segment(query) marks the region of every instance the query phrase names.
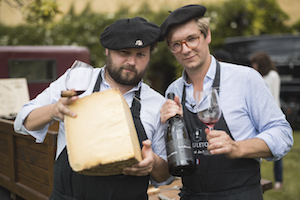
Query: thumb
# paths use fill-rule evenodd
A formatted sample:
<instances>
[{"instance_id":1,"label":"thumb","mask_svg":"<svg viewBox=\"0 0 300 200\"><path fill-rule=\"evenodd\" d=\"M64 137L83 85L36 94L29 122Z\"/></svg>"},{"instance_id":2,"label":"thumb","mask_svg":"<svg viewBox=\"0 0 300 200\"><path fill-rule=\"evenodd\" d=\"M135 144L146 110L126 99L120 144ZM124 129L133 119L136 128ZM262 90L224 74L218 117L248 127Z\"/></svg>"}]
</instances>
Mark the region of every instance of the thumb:
<instances>
[{"instance_id":1,"label":"thumb","mask_svg":"<svg viewBox=\"0 0 300 200\"><path fill-rule=\"evenodd\" d=\"M179 107L179 109L177 113L178 114L181 116L183 116L183 108L181 102L180 104L180 100L179 96L175 96L174 99L174 100Z\"/></svg>"},{"instance_id":2,"label":"thumb","mask_svg":"<svg viewBox=\"0 0 300 200\"><path fill-rule=\"evenodd\" d=\"M205 128L206 137L207 141L211 139L209 138L212 136L209 135L210 131L209 128Z\"/></svg>"},{"instance_id":3,"label":"thumb","mask_svg":"<svg viewBox=\"0 0 300 200\"><path fill-rule=\"evenodd\" d=\"M150 140L148 139L146 140L145 140L141 143L143 144L142 153L143 158L147 157L147 156L149 153L149 151L152 151L151 144L152 144Z\"/></svg>"},{"instance_id":4,"label":"thumb","mask_svg":"<svg viewBox=\"0 0 300 200\"><path fill-rule=\"evenodd\" d=\"M177 104L178 106L182 106L181 105L180 101L179 96L176 95L174 98L174 100Z\"/></svg>"}]
</instances>

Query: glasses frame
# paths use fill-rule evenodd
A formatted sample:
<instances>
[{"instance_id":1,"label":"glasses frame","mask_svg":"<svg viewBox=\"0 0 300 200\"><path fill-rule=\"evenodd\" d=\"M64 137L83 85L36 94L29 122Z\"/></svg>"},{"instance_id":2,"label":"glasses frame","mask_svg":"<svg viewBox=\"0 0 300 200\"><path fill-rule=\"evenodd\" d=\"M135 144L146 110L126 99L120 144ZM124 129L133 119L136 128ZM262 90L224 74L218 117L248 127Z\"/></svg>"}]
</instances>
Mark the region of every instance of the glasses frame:
<instances>
[{"instance_id":1,"label":"glasses frame","mask_svg":"<svg viewBox=\"0 0 300 200\"><path fill-rule=\"evenodd\" d=\"M179 43L181 46L180 51L175 51L172 49L170 44L172 43L171 41L168 46L171 52L175 54L176 53L178 53L182 51L182 47L184 43L188 48L193 49L197 48L198 47L200 43L200 39L202 32L203 31L201 31L199 36L191 36L181 41L174 42L175 43ZM194 37L198 39L198 45L192 48L188 46L190 45L187 44L187 40L192 37L193 37Z\"/></svg>"}]
</instances>

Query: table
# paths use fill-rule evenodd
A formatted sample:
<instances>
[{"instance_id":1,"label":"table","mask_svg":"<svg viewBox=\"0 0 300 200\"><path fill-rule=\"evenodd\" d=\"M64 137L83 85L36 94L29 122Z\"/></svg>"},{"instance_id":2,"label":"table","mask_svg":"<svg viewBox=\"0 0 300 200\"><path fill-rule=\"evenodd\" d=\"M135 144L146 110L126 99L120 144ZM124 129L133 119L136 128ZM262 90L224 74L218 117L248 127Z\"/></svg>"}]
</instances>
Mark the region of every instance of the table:
<instances>
[{"instance_id":1,"label":"table","mask_svg":"<svg viewBox=\"0 0 300 200\"><path fill-rule=\"evenodd\" d=\"M179 192L180 194L180 188L182 187L182 183L180 178L177 178L169 185L160 186L158 189L154 189L154 187L150 187L148 191L149 191L149 200L180 200L180 198L178 195ZM272 189L272 181L264 179L261 179L262 191L264 192L268 190Z\"/></svg>"}]
</instances>

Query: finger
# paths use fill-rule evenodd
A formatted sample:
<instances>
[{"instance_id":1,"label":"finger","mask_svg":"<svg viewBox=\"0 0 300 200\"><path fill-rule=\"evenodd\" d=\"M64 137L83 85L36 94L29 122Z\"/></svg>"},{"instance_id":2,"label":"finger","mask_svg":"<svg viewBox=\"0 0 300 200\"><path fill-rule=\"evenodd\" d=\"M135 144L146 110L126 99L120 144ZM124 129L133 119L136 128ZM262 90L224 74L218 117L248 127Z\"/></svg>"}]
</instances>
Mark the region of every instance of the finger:
<instances>
[{"instance_id":1,"label":"finger","mask_svg":"<svg viewBox=\"0 0 300 200\"><path fill-rule=\"evenodd\" d=\"M183 116L183 110L181 102L180 104L180 100L179 96L175 96L174 100L178 106L178 110L176 114L178 114L182 116Z\"/></svg>"},{"instance_id":2,"label":"finger","mask_svg":"<svg viewBox=\"0 0 300 200\"><path fill-rule=\"evenodd\" d=\"M140 176L145 176L149 174L150 172L150 171L146 169L142 170L136 170L133 168L124 168L122 173L125 175Z\"/></svg>"},{"instance_id":3,"label":"finger","mask_svg":"<svg viewBox=\"0 0 300 200\"><path fill-rule=\"evenodd\" d=\"M149 163L151 163L153 159L153 153L151 145L152 144L150 140L148 139L146 140L145 140L141 143L144 145L142 149L142 155L143 159L140 163L149 165Z\"/></svg>"},{"instance_id":4,"label":"finger","mask_svg":"<svg viewBox=\"0 0 300 200\"><path fill-rule=\"evenodd\" d=\"M180 101L179 96L176 95L174 98L174 100L178 106L182 106L181 105Z\"/></svg>"},{"instance_id":5,"label":"finger","mask_svg":"<svg viewBox=\"0 0 300 200\"><path fill-rule=\"evenodd\" d=\"M128 175L146 175L150 173L152 169L150 166L143 166L138 164L140 163L138 163L136 164L131 167L127 167L123 169L123 174Z\"/></svg>"},{"instance_id":6,"label":"finger","mask_svg":"<svg viewBox=\"0 0 300 200\"><path fill-rule=\"evenodd\" d=\"M79 99L79 97L77 96L71 96L73 97L66 98L65 97L66 101L65 105L69 105Z\"/></svg>"},{"instance_id":7,"label":"finger","mask_svg":"<svg viewBox=\"0 0 300 200\"><path fill-rule=\"evenodd\" d=\"M213 154L224 154L228 153L228 149L225 147L220 148L214 149L210 151L212 155Z\"/></svg>"},{"instance_id":8,"label":"finger","mask_svg":"<svg viewBox=\"0 0 300 200\"><path fill-rule=\"evenodd\" d=\"M222 142L216 142L210 145L213 146L213 149L217 149L225 147L224 146Z\"/></svg>"},{"instance_id":9,"label":"finger","mask_svg":"<svg viewBox=\"0 0 300 200\"><path fill-rule=\"evenodd\" d=\"M171 117L175 116L177 113L179 109L179 107L175 101L168 99L163 105L160 111L161 117L161 121L162 123L166 123L167 120Z\"/></svg>"},{"instance_id":10,"label":"finger","mask_svg":"<svg viewBox=\"0 0 300 200\"><path fill-rule=\"evenodd\" d=\"M205 128L206 138L208 142L212 137L210 134L211 130L209 128Z\"/></svg>"},{"instance_id":11,"label":"finger","mask_svg":"<svg viewBox=\"0 0 300 200\"><path fill-rule=\"evenodd\" d=\"M148 140L144 140L142 143L144 146L151 147L152 142L150 141L152 140L146 139Z\"/></svg>"},{"instance_id":12,"label":"finger","mask_svg":"<svg viewBox=\"0 0 300 200\"><path fill-rule=\"evenodd\" d=\"M71 110L64 106L62 106L61 110L61 114L62 112L65 116L66 115L70 116L74 118L78 115L77 114L71 111Z\"/></svg>"},{"instance_id":13,"label":"finger","mask_svg":"<svg viewBox=\"0 0 300 200\"><path fill-rule=\"evenodd\" d=\"M221 137L223 141L225 139L229 136L228 135L225 131L216 130L212 129L214 130L205 129L206 137L207 135L207 140L209 140L211 141L209 142L213 142L210 140L214 140L217 139L221 139Z\"/></svg>"}]
</instances>

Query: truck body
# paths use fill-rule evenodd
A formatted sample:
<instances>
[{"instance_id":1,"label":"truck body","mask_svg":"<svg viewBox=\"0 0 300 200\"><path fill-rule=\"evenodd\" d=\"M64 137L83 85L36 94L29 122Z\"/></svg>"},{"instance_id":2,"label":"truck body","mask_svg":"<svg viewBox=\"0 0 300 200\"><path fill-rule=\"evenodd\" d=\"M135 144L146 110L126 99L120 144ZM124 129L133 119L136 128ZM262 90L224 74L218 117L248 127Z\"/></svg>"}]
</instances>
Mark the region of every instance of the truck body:
<instances>
[{"instance_id":1,"label":"truck body","mask_svg":"<svg viewBox=\"0 0 300 200\"><path fill-rule=\"evenodd\" d=\"M300 98L300 34L292 35L294 34L284 34L282 35L271 35L249 36L227 38L222 50L229 56L228 60L231 62L251 67L250 56L256 52L263 51L269 55L274 62L278 70L281 80L281 87L280 91L281 107L286 115L288 120L294 128L300 129L300 120L298 114Z\"/></svg>"},{"instance_id":2,"label":"truck body","mask_svg":"<svg viewBox=\"0 0 300 200\"><path fill-rule=\"evenodd\" d=\"M63 74L72 64L76 59L83 61L90 64L90 53L87 47L65 46L0 46L0 78L26 78L28 85L30 99L34 98L42 91L53 81Z\"/></svg>"}]
</instances>

